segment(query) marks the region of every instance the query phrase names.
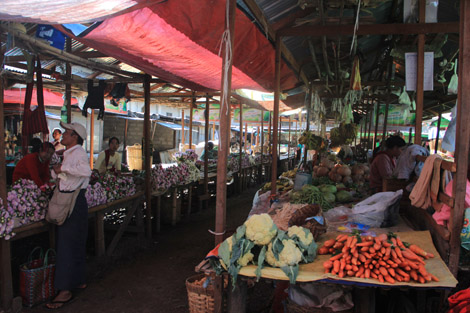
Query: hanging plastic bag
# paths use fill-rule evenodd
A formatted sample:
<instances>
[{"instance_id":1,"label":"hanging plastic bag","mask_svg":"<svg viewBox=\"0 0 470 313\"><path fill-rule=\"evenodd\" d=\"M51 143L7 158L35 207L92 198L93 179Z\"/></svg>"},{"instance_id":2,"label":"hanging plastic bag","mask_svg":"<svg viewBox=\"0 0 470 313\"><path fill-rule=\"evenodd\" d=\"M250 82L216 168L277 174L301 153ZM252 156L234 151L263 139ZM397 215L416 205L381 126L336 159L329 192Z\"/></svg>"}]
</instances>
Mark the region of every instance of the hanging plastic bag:
<instances>
[{"instance_id":1,"label":"hanging plastic bag","mask_svg":"<svg viewBox=\"0 0 470 313\"><path fill-rule=\"evenodd\" d=\"M409 96L406 90L406 86L405 88L404 86L403 91L400 95L398 100L399 104L401 104L411 106L411 101Z\"/></svg>"},{"instance_id":2,"label":"hanging plastic bag","mask_svg":"<svg viewBox=\"0 0 470 313\"><path fill-rule=\"evenodd\" d=\"M350 88L351 90L355 90L357 91L362 90L361 85L361 79L359 65L359 60L358 56L355 56L353 63L352 74L350 80Z\"/></svg>"},{"instance_id":3,"label":"hanging plastic bag","mask_svg":"<svg viewBox=\"0 0 470 313\"><path fill-rule=\"evenodd\" d=\"M454 68L454 72L453 76L452 76L448 86L448 94L450 95L454 94L454 95L458 93L458 83L457 66L458 68L457 62L457 58L455 61Z\"/></svg>"},{"instance_id":4,"label":"hanging plastic bag","mask_svg":"<svg viewBox=\"0 0 470 313\"><path fill-rule=\"evenodd\" d=\"M456 127L457 106L457 102L456 104L451 111L451 120L448 126L442 141L442 149L443 149L450 152L454 152L455 150Z\"/></svg>"},{"instance_id":5,"label":"hanging plastic bag","mask_svg":"<svg viewBox=\"0 0 470 313\"><path fill-rule=\"evenodd\" d=\"M470 208L466 208L464 218L464 223L462 228L460 238L461 236L461 246L467 250L470 250Z\"/></svg>"}]
</instances>

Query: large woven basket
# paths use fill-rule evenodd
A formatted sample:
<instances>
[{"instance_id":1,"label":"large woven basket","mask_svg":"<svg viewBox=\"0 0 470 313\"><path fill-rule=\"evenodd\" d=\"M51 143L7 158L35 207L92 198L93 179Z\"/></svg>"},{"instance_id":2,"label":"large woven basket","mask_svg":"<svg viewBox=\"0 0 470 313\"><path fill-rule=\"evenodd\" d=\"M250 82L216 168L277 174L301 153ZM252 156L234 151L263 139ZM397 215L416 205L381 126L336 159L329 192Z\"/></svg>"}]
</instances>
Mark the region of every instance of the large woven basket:
<instances>
[{"instance_id":1,"label":"large woven basket","mask_svg":"<svg viewBox=\"0 0 470 313\"><path fill-rule=\"evenodd\" d=\"M135 145L127 147L127 163L128 165L130 170L142 170L142 146L139 144L135 144Z\"/></svg>"},{"instance_id":2,"label":"large woven basket","mask_svg":"<svg viewBox=\"0 0 470 313\"><path fill-rule=\"evenodd\" d=\"M323 215L322 210L320 206L315 204L311 204L303 207L295 211L291 217L288 223L289 227L295 225L304 227L310 230L315 240L321 235L326 232L327 228L326 221ZM323 224L319 223L316 219L310 219L306 222L306 218L311 217L315 217L313 216L319 217L323 220Z\"/></svg>"},{"instance_id":3,"label":"large woven basket","mask_svg":"<svg viewBox=\"0 0 470 313\"><path fill-rule=\"evenodd\" d=\"M210 313L215 312L214 289L212 284L210 284L205 288L196 282L207 276L203 273L189 277L186 281L186 286L188 294L189 312L192 313ZM226 297L224 297L224 311L226 311ZM224 277L224 281L226 280ZM225 288L225 282L224 285Z\"/></svg>"},{"instance_id":4,"label":"large woven basket","mask_svg":"<svg viewBox=\"0 0 470 313\"><path fill-rule=\"evenodd\" d=\"M338 311L334 312L332 309L327 307L323 308L317 308L304 306L300 306L291 300L289 298L286 302L286 305L287 313L353 313L354 309L353 308L348 310Z\"/></svg>"}]
</instances>

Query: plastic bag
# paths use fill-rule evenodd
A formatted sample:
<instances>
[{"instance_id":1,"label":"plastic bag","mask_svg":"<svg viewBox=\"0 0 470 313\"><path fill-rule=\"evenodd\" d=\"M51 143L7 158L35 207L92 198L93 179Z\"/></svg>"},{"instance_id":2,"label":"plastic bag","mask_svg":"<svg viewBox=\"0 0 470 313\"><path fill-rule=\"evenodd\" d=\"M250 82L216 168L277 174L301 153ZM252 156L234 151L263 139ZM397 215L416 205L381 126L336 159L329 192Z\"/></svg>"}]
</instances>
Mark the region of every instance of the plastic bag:
<instances>
[{"instance_id":1,"label":"plastic bag","mask_svg":"<svg viewBox=\"0 0 470 313\"><path fill-rule=\"evenodd\" d=\"M452 117L444 136L442 142L442 149L446 150L450 152L454 152L455 150L456 127L457 106L457 102L456 105L452 108L451 113L451 117Z\"/></svg>"},{"instance_id":2,"label":"plastic bag","mask_svg":"<svg viewBox=\"0 0 470 313\"><path fill-rule=\"evenodd\" d=\"M461 246L467 250L470 250L470 208L466 208L464 218L464 223L462 228L460 238L461 236Z\"/></svg>"},{"instance_id":3,"label":"plastic bag","mask_svg":"<svg viewBox=\"0 0 470 313\"><path fill-rule=\"evenodd\" d=\"M456 95L458 92L458 84L457 65L457 58L455 61L454 68L454 72L453 76L452 76L448 86L448 94L451 95Z\"/></svg>"},{"instance_id":4,"label":"plastic bag","mask_svg":"<svg viewBox=\"0 0 470 313\"><path fill-rule=\"evenodd\" d=\"M351 289L342 285L315 283L298 283L294 285L291 284L289 288L289 299L301 306L315 308L329 308L334 312L349 310L354 306L352 299Z\"/></svg>"},{"instance_id":5,"label":"plastic bag","mask_svg":"<svg viewBox=\"0 0 470 313\"><path fill-rule=\"evenodd\" d=\"M403 194L403 190L399 190L395 192L383 192L377 193L358 203L353 208L350 220L356 223L367 225L374 228L379 227L390 227L398 221L398 216L399 202Z\"/></svg>"},{"instance_id":6,"label":"plastic bag","mask_svg":"<svg viewBox=\"0 0 470 313\"><path fill-rule=\"evenodd\" d=\"M253 216L251 215L266 213L269 211L271 205L269 197L271 193L270 191L264 193L260 195L259 194L259 190L258 190L254 197L253 202L252 208L248 215L248 217Z\"/></svg>"},{"instance_id":7,"label":"plastic bag","mask_svg":"<svg viewBox=\"0 0 470 313\"><path fill-rule=\"evenodd\" d=\"M404 86L403 91L400 95L398 100L399 104L408 105L406 106L411 106L411 101L409 96L406 90L406 86L405 88Z\"/></svg>"}]
</instances>

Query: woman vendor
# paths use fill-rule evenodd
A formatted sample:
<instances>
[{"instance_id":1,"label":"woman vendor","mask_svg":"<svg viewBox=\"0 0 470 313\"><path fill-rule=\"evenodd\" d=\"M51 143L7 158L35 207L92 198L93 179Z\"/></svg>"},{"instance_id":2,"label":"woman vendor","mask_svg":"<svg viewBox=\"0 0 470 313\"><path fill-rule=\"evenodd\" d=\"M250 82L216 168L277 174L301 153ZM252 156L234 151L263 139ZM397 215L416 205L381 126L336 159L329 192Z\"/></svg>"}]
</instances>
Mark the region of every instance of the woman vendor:
<instances>
[{"instance_id":1,"label":"woman vendor","mask_svg":"<svg viewBox=\"0 0 470 313\"><path fill-rule=\"evenodd\" d=\"M120 174L121 170L121 154L117 153L118 148L120 143L118 137L111 137L108 142L109 148L99 154L98 158L95 165L95 169L101 174L103 174L107 171L116 172L114 173Z\"/></svg>"},{"instance_id":2,"label":"woman vendor","mask_svg":"<svg viewBox=\"0 0 470 313\"><path fill-rule=\"evenodd\" d=\"M399 156L406 145L406 143L401 137L397 136L390 136L385 142L385 150L377 153L373 159L371 163L370 178L370 188L373 193L380 192L382 191L382 181L383 179L391 176L395 167L395 159Z\"/></svg>"},{"instance_id":3,"label":"woman vendor","mask_svg":"<svg viewBox=\"0 0 470 313\"><path fill-rule=\"evenodd\" d=\"M13 175L13 183L20 179L27 179L32 180L40 187L48 183L51 177L49 167L50 160L55 151L54 146L49 142L43 142L39 147L39 152L30 153L21 159L16 166Z\"/></svg>"}]
</instances>

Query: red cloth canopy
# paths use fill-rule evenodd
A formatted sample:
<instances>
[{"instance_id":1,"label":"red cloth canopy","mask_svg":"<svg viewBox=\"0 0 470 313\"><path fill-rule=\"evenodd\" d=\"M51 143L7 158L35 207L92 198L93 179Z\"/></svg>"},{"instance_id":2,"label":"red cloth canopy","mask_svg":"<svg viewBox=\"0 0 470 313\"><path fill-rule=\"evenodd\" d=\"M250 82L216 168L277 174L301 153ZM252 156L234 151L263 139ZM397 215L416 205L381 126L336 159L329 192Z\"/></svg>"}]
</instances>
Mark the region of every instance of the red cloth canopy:
<instances>
[{"instance_id":1,"label":"red cloth canopy","mask_svg":"<svg viewBox=\"0 0 470 313\"><path fill-rule=\"evenodd\" d=\"M4 90L4 103L24 104L26 88L22 89L12 89ZM62 98L62 93L56 92L46 89L43 90L44 96L44 106L51 106L62 107L64 102ZM31 101L31 105L38 105L37 98L37 92L35 88L34 88ZM72 98L71 103L73 105L78 103L76 99Z\"/></svg>"},{"instance_id":2,"label":"red cloth canopy","mask_svg":"<svg viewBox=\"0 0 470 313\"><path fill-rule=\"evenodd\" d=\"M225 27L225 1L186 1L180 0L159 3L118 16L106 20L79 37L75 37L63 27L58 27L72 37L86 45L133 66L147 73L194 90L204 91L221 89L221 80L222 58L218 56L222 37ZM232 89L246 88L262 91L273 91L274 85L275 49L265 36L249 19L244 13L237 9L236 15L233 54ZM284 62L281 62L281 89L288 89L295 86L297 78Z\"/></svg>"}]
</instances>

